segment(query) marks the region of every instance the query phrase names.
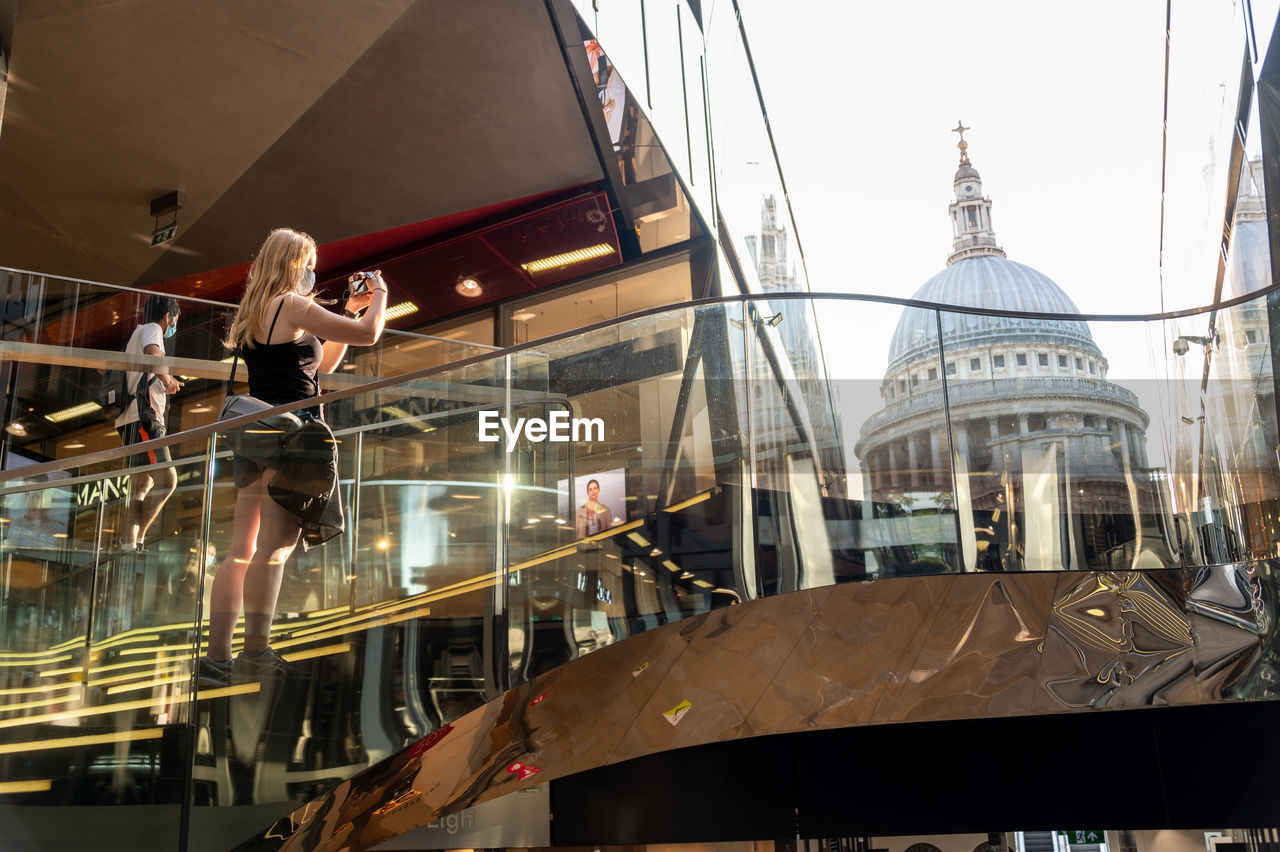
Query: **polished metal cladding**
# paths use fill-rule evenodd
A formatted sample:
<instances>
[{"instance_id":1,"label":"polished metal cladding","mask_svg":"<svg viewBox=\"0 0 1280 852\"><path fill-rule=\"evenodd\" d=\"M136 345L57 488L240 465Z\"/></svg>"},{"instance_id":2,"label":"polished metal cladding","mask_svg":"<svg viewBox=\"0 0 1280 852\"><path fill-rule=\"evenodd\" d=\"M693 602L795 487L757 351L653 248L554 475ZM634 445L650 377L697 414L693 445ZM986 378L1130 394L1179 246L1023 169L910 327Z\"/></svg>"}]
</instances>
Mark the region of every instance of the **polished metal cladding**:
<instances>
[{"instance_id":1,"label":"polished metal cladding","mask_svg":"<svg viewBox=\"0 0 1280 852\"><path fill-rule=\"evenodd\" d=\"M756 600L661 627L599 650L517 687L296 811L241 849L324 850L363 849L461 808L561 776L662 751L758 735L876 724L1014 716L1277 698L1275 618L1280 564L1265 562L1151 572L1092 572L941 575L819 588Z\"/></svg>"}]
</instances>

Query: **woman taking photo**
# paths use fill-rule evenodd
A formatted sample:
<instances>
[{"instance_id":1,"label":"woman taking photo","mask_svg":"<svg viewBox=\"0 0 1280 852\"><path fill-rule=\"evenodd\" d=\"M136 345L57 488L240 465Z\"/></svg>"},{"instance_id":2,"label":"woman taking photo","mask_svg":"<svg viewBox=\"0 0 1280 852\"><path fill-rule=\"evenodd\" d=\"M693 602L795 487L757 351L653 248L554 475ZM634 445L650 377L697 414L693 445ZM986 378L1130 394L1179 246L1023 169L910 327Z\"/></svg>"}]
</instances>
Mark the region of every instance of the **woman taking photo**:
<instances>
[{"instance_id":1,"label":"woman taking photo","mask_svg":"<svg viewBox=\"0 0 1280 852\"><path fill-rule=\"evenodd\" d=\"M283 227L270 233L251 264L245 290L225 345L240 355L247 369L250 395L275 406L320 395L318 375L334 372L349 345L375 344L383 331L388 289L379 271L368 277L368 291L348 297L343 316L326 310L314 301L316 242L306 234ZM210 636L206 656L201 659L201 680L225 681L234 669L235 680L249 680L284 669L284 661L269 648L269 634L285 564L298 544L301 527L299 518L272 499L267 488L281 470L260 467L247 459L234 456L234 476L237 493L230 549L213 580L210 609ZM243 652L231 662L232 635L242 608L245 619ZM354 314L367 307L365 314L357 319ZM306 410L318 417L318 407Z\"/></svg>"}]
</instances>

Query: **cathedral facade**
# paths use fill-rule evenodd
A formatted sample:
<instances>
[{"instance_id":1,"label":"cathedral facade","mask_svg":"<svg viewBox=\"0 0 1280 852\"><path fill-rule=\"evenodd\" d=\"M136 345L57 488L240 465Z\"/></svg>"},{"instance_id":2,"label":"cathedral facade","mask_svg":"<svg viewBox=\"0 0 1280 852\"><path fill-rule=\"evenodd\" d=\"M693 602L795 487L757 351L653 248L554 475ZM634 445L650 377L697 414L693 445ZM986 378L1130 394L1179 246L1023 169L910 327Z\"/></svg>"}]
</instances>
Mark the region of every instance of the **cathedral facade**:
<instances>
[{"instance_id":1,"label":"cathedral facade","mask_svg":"<svg viewBox=\"0 0 1280 852\"><path fill-rule=\"evenodd\" d=\"M1108 379L1109 361L1094 340L1071 297L1044 273L1009 259L995 238L989 197L984 195L981 177L970 161L962 135L952 203L953 243L947 266L913 294L916 300L975 309L971 312L905 307L892 338L879 391L885 407L864 422L854 449L863 471L864 518L876 532L863 538L883 572L935 569L940 559L953 570L1037 570L1093 568L1132 562L1145 550L1147 558L1169 559L1158 520L1161 515L1145 453L1148 418L1134 393ZM919 513L925 507L940 515L954 515L955 524L885 526L881 521ZM921 529L942 529L939 542L921 541ZM1030 318L1000 312L1050 314L1054 317Z\"/></svg>"}]
</instances>

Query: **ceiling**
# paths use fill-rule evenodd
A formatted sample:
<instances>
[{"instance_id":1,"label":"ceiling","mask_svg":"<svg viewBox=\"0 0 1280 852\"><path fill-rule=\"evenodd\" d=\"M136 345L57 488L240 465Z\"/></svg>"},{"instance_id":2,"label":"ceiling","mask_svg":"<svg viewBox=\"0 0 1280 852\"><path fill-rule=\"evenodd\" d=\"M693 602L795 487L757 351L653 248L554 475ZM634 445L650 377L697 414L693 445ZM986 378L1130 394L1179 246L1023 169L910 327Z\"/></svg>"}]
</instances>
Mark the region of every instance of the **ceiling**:
<instances>
[{"instance_id":1,"label":"ceiling","mask_svg":"<svg viewBox=\"0 0 1280 852\"><path fill-rule=\"evenodd\" d=\"M392 300L411 299L424 308L413 322L457 310L453 286L464 273L492 283L486 301L621 262L599 161L544 3L505 2L497 15L491 5L430 0L272 0L181 0L162 4L133 0L20 0L14 25L9 83L0 133L0 266L236 301L245 264L270 229L286 224L312 234L320 243L321 278L377 261L392 284ZM616 251L569 272L527 273L520 264L592 243L609 242ZM176 189L186 194L175 241L153 250L150 200Z\"/></svg>"}]
</instances>

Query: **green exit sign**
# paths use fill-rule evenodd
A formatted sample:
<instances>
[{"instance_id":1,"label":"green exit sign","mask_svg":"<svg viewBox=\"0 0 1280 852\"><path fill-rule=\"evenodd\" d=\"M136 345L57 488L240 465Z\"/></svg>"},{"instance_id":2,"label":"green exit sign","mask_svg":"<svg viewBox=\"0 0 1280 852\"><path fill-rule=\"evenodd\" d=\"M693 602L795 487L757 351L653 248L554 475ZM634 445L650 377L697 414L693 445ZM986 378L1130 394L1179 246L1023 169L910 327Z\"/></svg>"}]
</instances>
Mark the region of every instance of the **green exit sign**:
<instances>
[{"instance_id":1,"label":"green exit sign","mask_svg":"<svg viewBox=\"0 0 1280 852\"><path fill-rule=\"evenodd\" d=\"M151 240L150 246L154 248L162 245L171 241L175 238L178 227L176 223L154 231Z\"/></svg>"},{"instance_id":2,"label":"green exit sign","mask_svg":"<svg viewBox=\"0 0 1280 852\"><path fill-rule=\"evenodd\" d=\"M1060 836L1064 837L1069 845L1093 845L1100 844L1105 842L1105 831L1099 830L1074 830L1057 832Z\"/></svg>"}]
</instances>

